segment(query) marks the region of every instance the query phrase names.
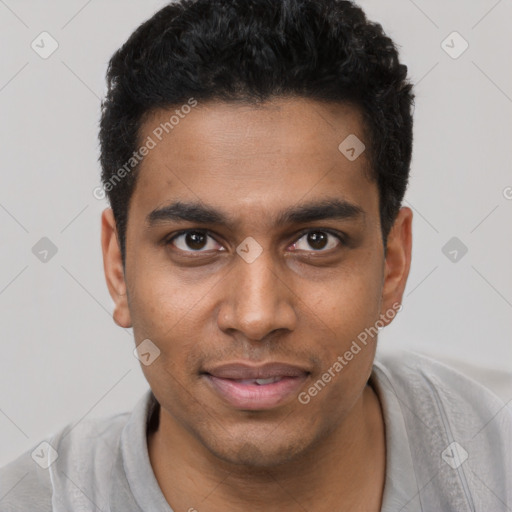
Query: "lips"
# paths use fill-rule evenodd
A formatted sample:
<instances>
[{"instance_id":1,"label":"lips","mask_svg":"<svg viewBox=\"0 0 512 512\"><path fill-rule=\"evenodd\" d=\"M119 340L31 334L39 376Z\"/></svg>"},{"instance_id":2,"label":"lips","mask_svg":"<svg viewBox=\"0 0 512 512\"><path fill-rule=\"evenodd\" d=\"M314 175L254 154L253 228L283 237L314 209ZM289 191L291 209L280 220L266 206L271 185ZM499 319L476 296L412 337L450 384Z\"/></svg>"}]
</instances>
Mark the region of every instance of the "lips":
<instances>
[{"instance_id":1,"label":"lips","mask_svg":"<svg viewBox=\"0 0 512 512\"><path fill-rule=\"evenodd\" d=\"M218 366L204 372L219 378L238 380L249 379L268 379L278 377L299 377L309 372L297 366L281 363L269 363L258 366L251 366L244 364L231 363Z\"/></svg>"},{"instance_id":2,"label":"lips","mask_svg":"<svg viewBox=\"0 0 512 512\"><path fill-rule=\"evenodd\" d=\"M231 363L208 369L203 374L212 391L226 403L238 409L251 410L260 410L273 408L282 404L296 394L308 376L309 371L301 367L284 363L269 363L258 366L252 366L245 364Z\"/></svg>"},{"instance_id":3,"label":"lips","mask_svg":"<svg viewBox=\"0 0 512 512\"><path fill-rule=\"evenodd\" d=\"M251 384L264 385L271 384L275 382L277 382L283 379L283 377L281 376L277 376L268 378L264 379L262 378L254 379L232 379L235 380L241 384Z\"/></svg>"}]
</instances>

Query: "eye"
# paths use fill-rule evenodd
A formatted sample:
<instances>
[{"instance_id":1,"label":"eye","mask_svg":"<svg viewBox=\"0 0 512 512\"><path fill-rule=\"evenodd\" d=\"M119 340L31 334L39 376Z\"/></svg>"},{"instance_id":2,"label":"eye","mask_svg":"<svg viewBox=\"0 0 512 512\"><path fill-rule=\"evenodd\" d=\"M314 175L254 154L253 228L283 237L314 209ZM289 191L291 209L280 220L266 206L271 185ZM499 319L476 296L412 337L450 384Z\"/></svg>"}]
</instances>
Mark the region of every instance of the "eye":
<instances>
[{"instance_id":1,"label":"eye","mask_svg":"<svg viewBox=\"0 0 512 512\"><path fill-rule=\"evenodd\" d=\"M224 250L206 231L190 230L176 234L166 242L169 245L173 245L184 252L205 252L209 250L215 250L217 245L222 248L219 250ZM208 239L212 240L209 243Z\"/></svg>"},{"instance_id":2,"label":"eye","mask_svg":"<svg viewBox=\"0 0 512 512\"><path fill-rule=\"evenodd\" d=\"M207 231L195 230L189 230L174 234L165 244L174 246L181 251L191 253L205 252L216 249L221 251L225 250L222 245L218 244L212 236ZM339 235L323 230L309 230L301 234L299 239L292 245L293 250L320 252L326 252L339 246L344 244L343 238Z\"/></svg>"},{"instance_id":3,"label":"eye","mask_svg":"<svg viewBox=\"0 0 512 512\"><path fill-rule=\"evenodd\" d=\"M299 240L293 244L294 250L301 250L310 251L312 247L314 252L326 252L331 249L333 249L343 244L342 238L338 235L333 234L328 231L318 230L313 231L309 231L303 234ZM303 241L301 248L301 241Z\"/></svg>"}]
</instances>

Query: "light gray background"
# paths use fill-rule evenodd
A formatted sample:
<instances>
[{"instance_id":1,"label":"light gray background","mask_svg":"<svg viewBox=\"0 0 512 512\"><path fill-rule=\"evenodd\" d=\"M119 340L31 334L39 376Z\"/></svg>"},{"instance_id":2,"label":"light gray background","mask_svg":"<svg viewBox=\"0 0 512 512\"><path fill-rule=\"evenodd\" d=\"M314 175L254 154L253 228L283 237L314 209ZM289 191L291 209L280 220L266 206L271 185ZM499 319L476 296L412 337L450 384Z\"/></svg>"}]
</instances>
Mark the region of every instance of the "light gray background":
<instances>
[{"instance_id":1,"label":"light gray background","mask_svg":"<svg viewBox=\"0 0 512 512\"><path fill-rule=\"evenodd\" d=\"M164 1L78 0L55 1L0 0L0 68L1 158L0 221L2 240L0 248L0 309L2 333L0 367L0 466L68 423L131 409L147 386L134 355L131 331L118 328L111 319L112 304L104 281L100 245L100 214L107 203L93 198L92 190L99 185L98 142L99 102L105 91L104 76L109 58L137 26L164 5ZM386 0L364 0L359 3L401 47L401 55L416 86L415 143L410 186L404 203L414 209L413 261L402 311L380 337L380 349L406 348L481 366L511 371L512 361L511 327L512 321L512 190L511 151L512 135L511 0ZM48 59L42 59L30 46L43 30L49 32L60 46ZM441 43L455 30L470 44L468 50L455 60L444 51ZM40 238L49 237L59 251L44 264L31 251ZM468 252L454 264L442 253L443 246L454 236L467 246ZM450 38L445 43L459 50L461 41Z\"/></svg>"}]
</instances>

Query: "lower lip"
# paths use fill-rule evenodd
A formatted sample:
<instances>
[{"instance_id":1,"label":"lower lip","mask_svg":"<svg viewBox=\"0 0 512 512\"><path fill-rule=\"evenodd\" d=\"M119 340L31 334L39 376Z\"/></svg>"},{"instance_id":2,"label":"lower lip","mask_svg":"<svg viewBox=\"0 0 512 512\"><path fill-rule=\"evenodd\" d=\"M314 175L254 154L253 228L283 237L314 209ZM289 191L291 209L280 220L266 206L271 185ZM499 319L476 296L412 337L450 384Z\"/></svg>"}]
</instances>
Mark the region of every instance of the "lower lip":
<instances>
[{"instance_id":1,"label":"lower lip","mask_svg":"<svg viewBox=\"0 0 512 512\"><path fill-rule=\"evenodd\" d=\"M277 382L263 385L253 384L243 384L231 379L218 378L211 375L205 375L208 381L216 392L227 402L231 405L237 408L247 410L260 410L273 408L281 404L292 395L296 395L306 379L307 375L300 377L286 377Z\"/></svg>"}]
</instances>

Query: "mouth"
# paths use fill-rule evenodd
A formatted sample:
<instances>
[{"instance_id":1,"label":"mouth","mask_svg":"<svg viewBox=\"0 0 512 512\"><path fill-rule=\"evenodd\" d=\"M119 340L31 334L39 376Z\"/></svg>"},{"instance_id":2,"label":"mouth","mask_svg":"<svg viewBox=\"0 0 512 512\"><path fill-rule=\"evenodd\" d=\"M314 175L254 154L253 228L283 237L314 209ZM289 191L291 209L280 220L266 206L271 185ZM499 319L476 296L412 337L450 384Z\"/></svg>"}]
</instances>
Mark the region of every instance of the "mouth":
<instances>
[{"instance_id":1,"label":"mouth","mask_svg":"<svg viewBox=\"0 0 512 512\"><path fill-rule=\"evenodd\" d=\"M201 373L211 388L211 390L227 404L240 410L266 410L280 406L293 396L295 397L307 378L310 372L303 368L282 363L269 363L256 367L243 364L232 363L213 368Z\"/></svg>"}]
</instances>

